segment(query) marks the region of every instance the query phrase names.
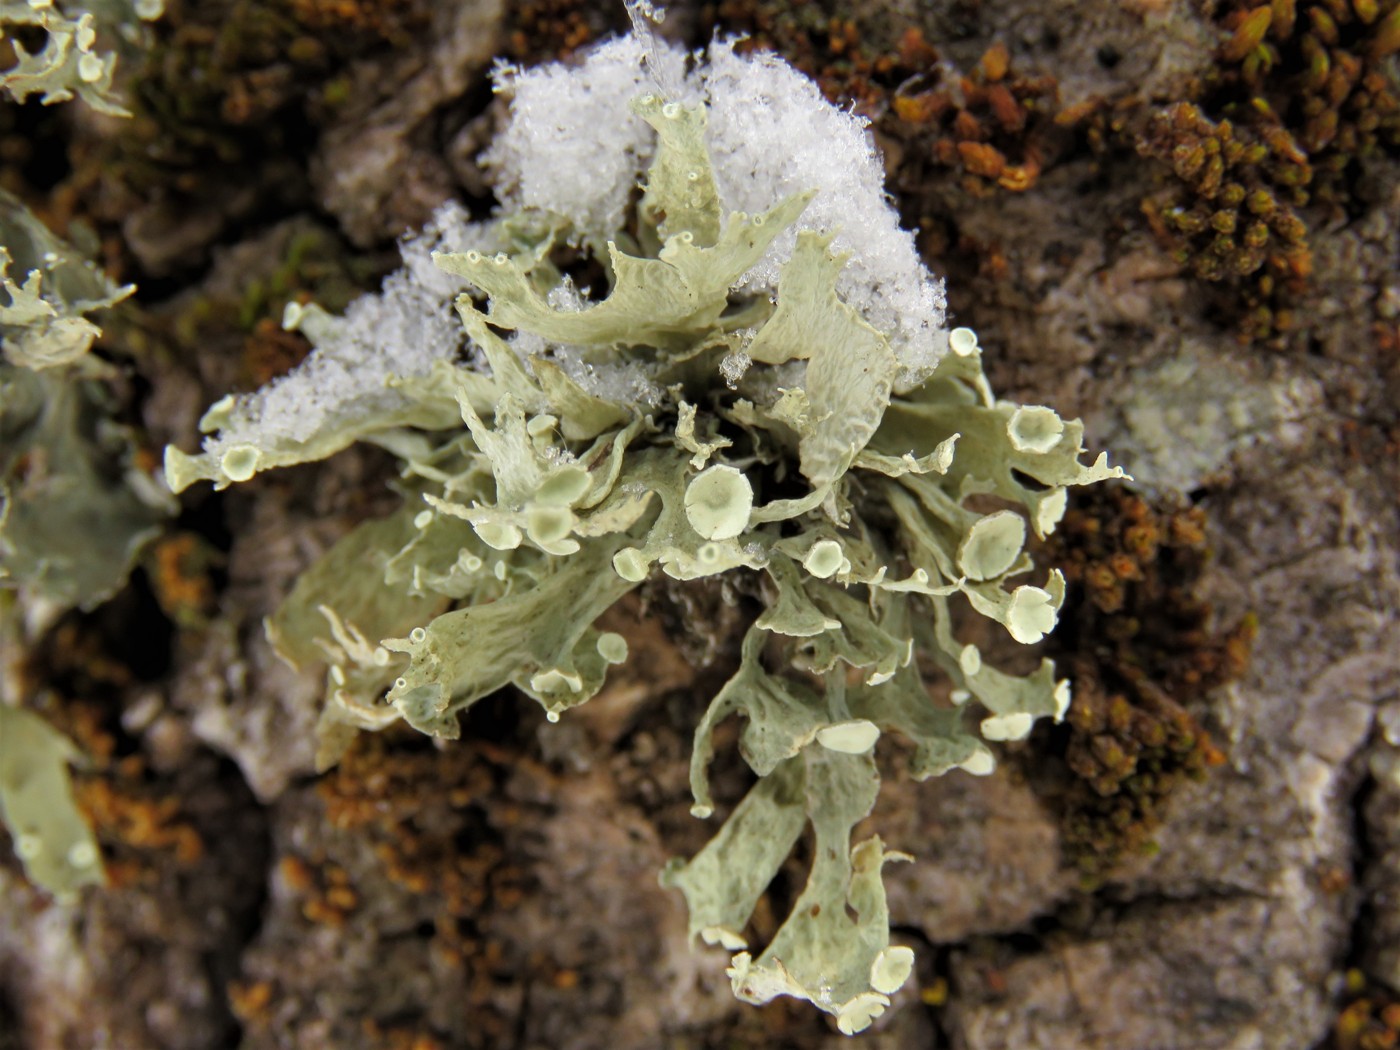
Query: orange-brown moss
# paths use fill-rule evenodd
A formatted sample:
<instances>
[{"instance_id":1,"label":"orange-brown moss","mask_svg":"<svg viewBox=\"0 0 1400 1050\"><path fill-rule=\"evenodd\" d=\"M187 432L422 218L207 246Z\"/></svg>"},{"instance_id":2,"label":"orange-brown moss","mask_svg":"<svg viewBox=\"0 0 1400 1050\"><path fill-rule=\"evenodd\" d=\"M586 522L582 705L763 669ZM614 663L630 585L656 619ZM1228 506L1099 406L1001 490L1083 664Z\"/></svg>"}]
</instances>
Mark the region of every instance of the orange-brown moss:
<instances>
[{"instance_id":1,"label":"orange-brown moss","mask_svg":"<svg viewBox=\"0 0 1400 1050\"><path fill-rule=\"evenodd\" d=\"M373 1019L366 1019L362 1026L367 1045L378 1050L447 1050L447 1044L433 1034L405 1025L385 1025Z\"/></svg>"},{"instance_id":2,"label":"orange-brown moss","mask_svg":"<svg viewBox=\"0 0 1400 1050\"><path fill-rule=\"evenodd\" d=\"M500 830L522 819L517 809L503 800L500 788L507 773L529 759L483 741L466 741L442 750L391 734L362 735L340 764L316 785L330 826L367 844L383 876L419 901L428 913L428 950L436 964L460 972L464 995L480 1005L474 1046L500 1045L510 1027L490 1006L493 987L506 965L507 947L481 934L477 918L519 906L525 892L525 874L506 857ZM348 869L324 849L304 855L288 855L278 863L278 879L298 900L303 917L316 924L337 928L353 922L364 892ZM381 1019L366 1022L369 1045L396 1047L433 1046L439 1037L424 1026ZM578 979L546 959L531 961L530 970L563 987Z\"/></svg>"},{"instance_id":3,"label":"orange-brown moss","mask_svg":"<svg viewBox=\"0 0 1400 1050\"><path fill-rule=\"evenodd\" d=\"M171 861L178 869L191 870L205 855L205 843L195 827L184 817L182 801L178 796L161 794L150 786L138 756L131 756L115 769L79 775L75 781L75 797L80 808L89 819L103 851L109 886L115 888L156 884L162 865Z\"/></svg>"},{"instance_id":4,"label":"orange-brown moss","mask_svg":"<svg viewBox=\"0 0 1400 1050\"><path fill-rule=\"evenodd\" d=\"M445 750L393 750L380 736L362 736L360 742L318 786L331 826L367 837L390 880L417 894L431 894L441 902L445 928L477 912L490 902L494 908L509 907L520 901L520 873L505 865L502 851L483 825L484 815L472 803L494 792L497 770L489 759L491 750L483 744ZM481 826L470 850L460 850L456 837L427 830L419 821L445 810L458 816L458 822Z\"/></svg>"},{"instance_id":5,"label":"orange-brown moss","mask_svg":"<svg viewBox=\"0 0 1400 1050\"><path fill-rule=\"evenodd\" d=\"M168 6L165 15L151 27L152 46L131 62L122 94L135 117L118 123L102 138L79 135L62 144L71 172L55 193L54 209L62 223L75 214L111 239L102 260L107 270L124 279L142 277L118 230L147 203L157 202L170 213L162 222L187 222L216 238L221 227L205 218L227 212L242 219L306 207L311 197L305 161L317 141L319 129L332 121L350 94L350 65L394 48L411 48L430 23L433 7L429 0L205 0ZM198 234L154 232L156 239L192 242L187 252L197 251Z\"/></svg>"},{"instance_id":6,"label":"orange-brown moss","mask_svg":"<svg viewBox=\"0 0 1400 1050\"><path fill-rule=\"evenodd\" d=\"M359 906L359 896L350 885L350 874L342 867L319 857L314 864L294 855L287 855L279 864L278 873L286 885L302 898L301 911L303 917L313 924L335 928L342 927Z\"/></svg>"},{"instance_id":7,"label":"orange-brown moss","mask_svg":"<svg viewBox=\"0 0 1400 1050\"><path fill-rule=\"evenodd\" d=\"M214 608L215 590L211 570L222 558L206 540L191 532L175 532L160 537L152 547L148 557L150 582L157 601L165 615L181 627L196 628L205 625Z\"/></svg>"},{"instance_id":8,"label":"orange-brown moss","mask_svg":"<svg viewBox=\"0 0 1400 1050\"><path fill-rule=\"evenodd\" d=\"M707 27L747 33L748 39L740 47L773 49L814 79L833 102L850 103L874 121L878 135L895 145L891 155L899 160L891 181L915 186L930 169L956 172L959 183L968 193L1023 192L1033 187L1046 165L1058 156L1064 137L1054 121L1058 92L1053 78L1026 74L1017 69L1006 44L996 41L966 75L953 76L918 27L899 24L885 15L862 19L859 13L827 4L782 2L778 0L724 0L705 7L702 16Z\"/></svg>"},{"instance_id":9,"label":"orange-brown moss","mask_svg":"<svg viewBox=\"0 0 1400 1050\"><path fill-rule=\"evenodd\" d=\"M273 999L274 987L270 981L234 981L229 984L227 990L230 1007L235 1017L245 1026L267 1025L270 1021L268 1009Z\"/></svg>"},{"instance_id":10,"label":"orange-brown moss","mask_svg":"<svg viewBox=\"0 0 1400 1050\"><path fill-rule=\"evenodd\" d=\"M1095 886L1125 859L1154 849L1154 836L1165 817L1171 797L1183 782L1201 777L1224 758L1193 712L1207 693L1243 673L1254 628L1249 620L1224 633L1213 629L1211 609L1193 593L1207 561L1202 512L1164 500L1152 501L1122 485L1080 493L1053 540L1055 562L1063 567L1071 590L1053 643L1058 661L1074 683L1074 700L1059 741L1071 780L1061 799L1065 858L1079 871L1086 886Z\"/></svg>"},{"instance_id":11,"label":"orange-brown moss","mask_svg":"<svg viewBox=\"0 0 1400 1050\"><path fill-rule=\"evenodd\" d=\"M73 700L53 704L43 713L76 744L85 761L74 771L73 784L76 802L89 821L102 851L109 889L156 886L168 870L192 871L205 857L206 844L185 809L184 800L154 774L143 753L127 751L120 740L112 708L96 700Z\"/></svg>"},{"instance_id":12,"label":"orange-brown moss","mask_svg":"<svg viewBox=\"0 0 1400 1050\"><path fill-rule=\"evenodd\" d=\"M508 6L503 53L513 61L523 64L535 64L567 57L610 32L622 30L627 21L622 5L597 4L582 0L521 0Z\"/></svg>"},{"instance_id":13,"label":"orange-brown moss","mask_svg":"<svg viewBox=\"0 0 1400 1050\"><path fill-rule=\"evenodd\" d=\"M290 11L298 23L310 29L321 31L338 31L377 36L387 41L405 42L408 32L422 27L426 20L426 12L412 0L290 0Z\"/></svg>"},{"instance_id":14,"label":"orange-brown moss","mask_svg":"<svg viewBox=\"0 0 1400 1050\"><path fill-rule=\"evenodd\" d=\"M34 691L61 681L63 692L73 695L89 695L119 691L130 687L135 682L131 668L105 645L99 634L79 619L70 617L59 622L45 640L44 651L31 659L25 669L32 678L28 684ZM101 736L94 727L93 744L101 743Z\"/></svg>"},{"instance_id":15,"label":"orange-brown moss","mask_svg":"<svg viewBox=\"0 0 1400 1050\"><path fill-rule=\"evenodd\" d=\"M245 339L242 361L246 384L252 389L257 389L288 373L304 360L311 348L309 341L299 332L285 330L273 317L263 317L254 323L252 330Z\"/></svg>"},{"instance_id":16,"label":"orange-brown moss","mask_svg":"<svg viewBox=\"0 0 1400 1050\"><path fill-rule=\"evenodd\" d=\"M1245 338L1262 340L1294 328L1296 321L1288 304L1302 291L1313 267L1306 226L1296 209L1306 204L1313 173L1308 156L1283 126L1273 123L1238 126L1230 120L1211 121L1194 103L1182 102L1154 114L1138 147L1144 154L1169 165L1176 181L1172 186L1143 202L1143 210L1154 233L1181 264L1205 281L1235 283L1242 288L1243 319L1241 329Z\"/></svg>"},{"instance_id":17,"label":"orange-brown moss","mask_svg":"<svg viewBox=\"0 0 1400 1050\"><path fill-rule=\"evenodd\" d=\"M1400 999L1394 992L1371 983L1360 970L1351 970L1346 974L1345 1000L1334 1024L1329 1040L1324 1045L1325 1050L1393 1050L1400 1045Z\"/></svg>"},{"instance_id":18,"label":"orange-brown moss","mask_svg":"<svg viewBox=\"0 0 1400 1050\"><path fill-rule=\"evenodd\" d=\"M968 193L980 196L999 190L1022 193L1034 186L1047 164L1059 154L1063 137L1053 116L1058 108L1056 83L1052 77L1025 75L1016 70L1006 45L997 41L983 55L972 71L952 82L914 78L902 85L892 101L896 121L889 130L909 143L905 148L928 149L936 166L960 172L960 184Z\"/></svg>"},{"instance_id":19,"label":"orange-brown moss","mask_svg":"<svg viewBox=\"0 0 1400 1050\"><path fill-rule=\"evenodd\" d=\"M1400 0L1321 0L1305 5L1292 0L1235 0L1222 6L1218 17L1230 36L1221 48L1219 78L1211 90L1217 106L1258 113L1288 131L1307 154L1317 176L1313 191L1328 203L1345 204L1352 195L1358 163L1379 152L1400 150L1400 89L1390 57L1400 50Z\"/></svg>"},{"instance_id":20,"label":"orange-brown moss","mask_svg":"<svg viewBox=\"0 0 1400 1050\"><path fill-rule=\"evenodd\" d=\"M764 49L777 51L793 65L812 77L832 101L853 102L860 112L876 117L889 106L894 88L907 77L930 70L938 57L916 28L904 33L889 20L865 21L847 5L781 0L720 0L702 7L701 24L704 32L744 33L748 39L739 45L741 50Z\"/></svg>"},{"instance_id":21,"label":"orange-brown moss","mask_svg":"<svg viewBox=\"0 0 1400 1050\"><path fill-rule=\"evenodd\" d=\"M142 679L135 669L148 658L132 652L129 633L115 637L105 633L99 619L70 615L58 623L22 665L23 691L37 697L35 705L40 714L73 742L81 757L72 774L74 797L93 829L103 857L109 889L137 887L145 891L168 883L170 877L194 872L206 858L210 848L175 778L154 768L140 744L122 725L126 707L138 695ZM121 632L127 630L128 609L117 614L122 620ZM158 621L160 615L147 606L148 614ZM148 621L145 628L155 634L155 624Z\"/></svg>"},{"instance_id":22,"label":"orange-brown moss","mask_svg":"<svg viewBox=\"0 0 1400 1050\"><path fill-rule=\"evenodd\" d=\"M1221 284L1231 293L1220 297L1244 341L1282 345L1304 325L1295 308L1312 272L1305 207L1313 215L1354 213L1367 207L1364 173L1372 157L1400 155L1400 91L1393 54L1400 49L1400 0L1320 0L1306 5L1290 0L1230 0L1215 11L1224 36L1215 71L1194 96L1156 113L1138 144L1141 152L1168 165L1177 183L1144 202L1144 211L1157 237L1200 279Z\"/></svg>"}]
</instances>

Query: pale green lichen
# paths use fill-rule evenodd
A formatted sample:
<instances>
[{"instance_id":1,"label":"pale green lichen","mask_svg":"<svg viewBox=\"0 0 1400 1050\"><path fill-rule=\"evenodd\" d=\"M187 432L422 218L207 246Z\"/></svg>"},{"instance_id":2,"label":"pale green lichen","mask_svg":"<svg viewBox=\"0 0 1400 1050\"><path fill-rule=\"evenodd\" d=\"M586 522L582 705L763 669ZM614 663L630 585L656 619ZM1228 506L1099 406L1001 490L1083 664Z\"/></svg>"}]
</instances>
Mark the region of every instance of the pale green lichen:
<instances>
[{"instance_id":1,"label":"pale green lichen","mask_svg":"<svg viewBox=\"0 0 1400 1050\"><path fill-rule=\"evenodd\" d=\"M89 260L96 243L72 245L54 235L17 198L0 189L0 331L0 347L5 361L13 365L39 370L74 364L87 353L100 330L85 315L111 306L132 293L132 286L119 287Z\"/></svg>"},{"instance_id":2,"label":"pale green lichen","mask_svg":"<svg viewBox=\"0 0 1400 1050\"><path fill-rule=\"evenodd\" d=\"M141 546L153 536L172 503L153 480L134 468L135 448L129 430L111 419L110 396L99 381L107 368L88 353L101 330L87 315L116 305L134 290L116 285L90 260L97 247L93 235L75 227L73 244L53 234L15 197L0 189L0 435L0 587L17 587L53 613L72 606L92 607L121 586Z\"/></svg>"},{"instance_id":3,"label":"pale green lichen","mask_svg":"<svg viewBox=\"0 0 1400 1050\"><path fill-rule=\"evenodd\" d=\"M716 465L695 476L688 485L685 496L686 517L696 533L708 540L731 539L745 532L753 506L753 488L747 477L739 469L725 465Z\"/></svg>"},{"instance_id":4,"label":"pale green lichen","mask_svg":"<svg viewBox=\"0 0 1400 1050\"><path fill-rule=\"evenodd\" d=\"M355 730L379 728L398 718L435 737L457 737L461 712L507 684L536 699L552 721L593 696L628 651L624 640L595 626L602 613L639 585L671 586L728 572L757 571L765 607L746 633L739 669L711 703L695 733L690 779L698 818L715 814L708 776L717 726L735 713L743 717L739 748L758 781L696 858L671 863L662 878L686 895L692 934L736 952L729 973L736 995L757 1003L785 994L812 1000L850 1034L868 1026L910 974L914 953L891 943L881 868L905 857L872 838L852 845L852 830L875 806L879 782L874 750L885 732L913 742L908 768L919 779L957 769L986 776L996 763L984 741L1022 739L1039 717L1063 718L1069 690L1048 661L1024 678L999 671L954 633L953 602L963 599L1026 644L1053 628L1065 583L1053 569L1038 583L1015 582L1035 570L1025 537L1050 533L1064 510L1064 488L1121 475L1102 458L1084 465L1080 423L995 398L983 376L975 333L959 328L918 382L886 333L837 294L846 261L827 232L798 228L818 189L805 187L756 215L726 209L717 190L705 106L650 93L633 108L655 131L654 155L635 217L606 240L527 206L490 226L493 245L435 255L442 272L463 282L455 307L478 365L439 360L421 375L382 382L373 411L322 411L326 424L297 441L273 427L260 444L252 407L221 402L204 420L213 434L201 455L168 454L168 474L177 489L200 477L225 485L277 464L306 461L368 436L402 457L402 510L356 529L305 575L269 627L279 648L299 664L324 658L330 669L319 761L333 763ZM756 903L809 824L817 837L809 881L770 944L750 952L746 930ZM554 265L556 247L593 251L608 275L607 293L587 298ZM738 291L779 242L788 246L770 295ZM950 686L945 700L924 678L935 667ZM329 343L345 332L323 318L315 324Z\"/></svg>"},{"instance_id":5,"label":"pale green lichen","mask_svg":"<svg viewBox=\"0 0 1400 1050\"><path fill-rule=\"evenodd\" d=\"M18 662L23 646L70 607L93 608L121 587L138 555L172 510L170 496L135 466L131 434L111 420L110 394L100 382L82 378L83 362L41 371L0 361L0 648L12 647L0 661L0 805L0 822L8 829L28 875L36 885L58 896L70 895L83 885L102 881L102 867L91 836L73 804L66 766L76 750L35 715L12 706L23 692L18 676L8 674L10 659Z\"/></svg>"},{"instance_id":6,"label":"pale green lichen","mask_svg":"<svg viewBox=\"0 0 1400 1050\"><path fill-rule=\"evenodd\" d=\"M92 421L110 414L107 391L98 383L0 365L0 588L13 587L56 611L76 606L90 608L109 597L124 581L141 548L152 538L171 509L169 496L135 466L129 432L109 421L95 427Z\"/></svg>"},{"instance_id":7,"label":"pale green lichen","mask_svg":"<svg viewBox=\"0 0 1400 1050\"><path fill-rule=\"evenodd\" d=\"M77 97L96 110L114 116L129 116L113 86L118 51L140 38L140 23L158 18L164 9L162 0L0 0L0 23L16 59L15 65L0 72L0 87L18 102L38 94L45 106ZM12 26L32 27L44 33L43 45L31 54L13 34Z\"/></svg>"},{"instance_id":8,"label":"pale green lichen","mask_svg":"<svg viewBox=\"0 0 1400 1050\"><path fill-rule=\"evenodd\" d=\"M0 635L33 636L69 607L91 608L122 586L139 552L174 508L169 494L134 465L136 447L129 430L113 421L110 394L99 381L109 369L88 354L101 329L86 315L115 305L134 290L116 285L92 262L97 238L74 223L70 243L56 236L15 197L0 189L0 508L0 588L15 594L0 593ZM93 0L55 5L54 0L0 1L0 23L16 65L0 72L0 89L20 103L36 94L45 105L78 97L100 113L129 116L114 93L115 52L141 41L141 23L161 15L163 0ZM0 695L0 816L33 883L62 898L103 879L102 858L74 803L66 765L77 755L71 744L35 716L9 703L18 697ZM44 37L40 49L31 54L13 32L17 26ZM0 665L0 694L16 693L7 660Z\"/></svg>"},{"instance_id":9,"label":"pale green lichen","mask_svg":"<svg viewBox=\"0 0 1400 1050\"><path fill-rule=\"evenodd\" d=\"M74 800L67 767L79 757L75 746L38 716L0 701L0 820L8 830L27 876L34 884L61 898L73 895L84 886L103 883L104 875L99 848Z\"/></svg>"}]
</instances>

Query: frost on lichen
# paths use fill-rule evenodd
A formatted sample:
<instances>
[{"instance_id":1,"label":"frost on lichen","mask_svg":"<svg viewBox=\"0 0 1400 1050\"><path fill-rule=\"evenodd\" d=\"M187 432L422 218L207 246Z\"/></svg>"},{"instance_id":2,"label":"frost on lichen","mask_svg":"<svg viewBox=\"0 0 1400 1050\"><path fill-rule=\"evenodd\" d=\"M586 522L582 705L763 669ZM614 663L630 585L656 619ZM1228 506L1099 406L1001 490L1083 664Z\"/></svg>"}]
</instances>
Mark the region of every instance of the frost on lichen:
<instances>
[{"instance_id":1,"label":"frost on lichen","mask_svg":"<svg viewBox=\"0 0 1400 1050\"><path fill-rule=\"evenodd\" d=\"M112 86L119 52L141 38L140 23L160 17L164 7L164 0L0 0L0 22L16 63L0 73L0 88L20 103L37 94L45 106L77 97L100 112L118 116L129 116ZM14 32L14 27L25 27L42 33L42 44L32 54Z\"/></svg>"},{"instance_id":2,"label":"frost on lichen","mask_svg":"<svg viewBox=\"0 0 1400 1050\"><path fill-rule=\"evenodd\" d=\"M553 721L596 694L627 645L596 622L627 591L735 572L757 573L765 607L748 630L738 671L711 702L696 731L690 775L697 818L717 812L707 781L718 725L741 714L740 752L759 779L696 858L670 864L662 879L686 895L693 934L735 952L729 974L740 999L801 996L835 1016L842 1032L859 1032L884 1010L912 969L913 952L890 944L882 867L909 858L851 834L877 801L877 739L890 732L912 741L912 774L990 773L996 763L986 741L1022 739L1039 717L1063 718L1070 690L1046 660L1028 677L999 671L955 631L954 603L964 602L1028 645L1053 628L1065 589L1059 572L1035 573L1026 537L1051 533L1065 509L1065 488L1120 475L1103 458L1083 464L1082 425L992 395L971 330L944 331L941 293L883 198L878 164L857 119L827 107L810 83L771 57L741 58L722 43L688 76L679 55L654 52L648 79L641 45L631 37L601 49L575 71L556 67L510 76L515 118L490 152L506 205L493 223L473 226L451 211L405 248L408 267L340 320L305 309L292 318L318 346L305 366L266 391L215 405L201 454L168 453L167 472L178 489L202 477L224 486L272 466L317 458L369 438L401 457L403 508L352 532L305 575L269 626L276 645L294 662L330 665L319 760L333 764L354 732L402 720L435 737L456 737L461 712L507 684L534 698ZM748 923L757 901L809 824L816 839L812 872L789 917L766 946L749 946ZM599 287L580 287L559 263L591 256ZM925 676L936 669L951 690L933 693Z\"/></svg>"}]
</instances>

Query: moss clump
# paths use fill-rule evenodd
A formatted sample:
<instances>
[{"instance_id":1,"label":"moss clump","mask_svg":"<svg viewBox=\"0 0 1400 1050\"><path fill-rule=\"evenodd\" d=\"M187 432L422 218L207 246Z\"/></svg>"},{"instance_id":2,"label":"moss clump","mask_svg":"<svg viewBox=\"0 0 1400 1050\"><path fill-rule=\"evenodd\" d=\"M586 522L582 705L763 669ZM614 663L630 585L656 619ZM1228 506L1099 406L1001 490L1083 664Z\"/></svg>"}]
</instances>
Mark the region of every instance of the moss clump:
<instances>
[{"instance_id":1,"label":"moss clump","mask_svg":"<svg viewBox=\"0 0 1400 1050\"><path fill-rule=\"evenodd\" d=\"M313 300L329 310L341 311L372 282L377 270L372 261L352 255L343 241L332 233L320 227L309 225L291 235L286 241L280 260L270 274L251 277L244 287L242 300L239 304L238 327L244 331L253 330L262 319L273 318L279 320L287 303L293 301L305 303Z\"/></svg>"},{"instance_id":2,"label":"moss clump","mask_svg":"<svg viewBox=\"0 0 1400 1050\"><path fill-rule=\"evenodd\" d=\"M342 310L372 283L380 268L373 257L354 254L341 238L320 227L309 225L291 234L284 242L281 258L269 273L251 276L241 288L239 301L214 304L217 317L210 317L199 327L207 328L210 321L245 332L241 357L240 381L250 387L259 387L290 371L304 359L311 346L301 333L284 329L279 322L288 303L306 304L313 301L333 310Z\"/></svg>"},{"instance_id":3,"label":"moss clump","mask_svg":"<svg viewBox=\"0 0 1400 1050\"><path fill-rule=\"evenodd\" d=\"M1009 50L998 41L985 52L971 73L949 82L910 82L893 98L893 112L904 127L900 128L922 150L928 148L936 165L960 173L959 185L971 195L984 196L998 191L1023 192L1034 186L1048 162L1060 151L1061 134L1052 118L1057 106L1057 85L1054 77L1029 75L1014 69Z\"/></svg>"},{"instance_id":4,"label":"moss clump","mask_svg":"<svg viewBox=\"0 0 1400 1050\"><path fill-rule=\"evenodd\" d=\"M235 361L234 380L239 388L255 388L291 371L307 354L311 346L300 332L284 330L279 322L288 303L323 302L341 310L382 273L383 263L377 255L355 253L339 236L322 227L298 220L277 230L261 243L268 249L257 265L235 273L232 282L211 281L201 296L183 300L177 312L129 312L113 329L123 345L145 354L163 353L178 360L191 361L208 354Z\"/></svg>"},{"instance_id":5,"label":"moss clump","mask_svg":"<svg viewBox=\"0 0 1400 1050\"><path fill-rule=\"evenodd\" d=\"M153 544L148 560L147 572L154 596L164 614L183 629L199 630L207 625L216 608L216 586L212 571L222 563L222 554L196 532L178 531L161 537Z\"/></svg>"},{"instance_id":6,"label":"moss clump","mask_svg":"<svg viewBox=\"0 0 1400 1050\"><path fill-rule=\"evenodd\" d=\"M411 40L411 31L423 21L424 10L413 0L290 0L289 8L292 15L302 26L319 31L375 37L397 44Z\"/></svg>"},{"instance_id":7,"label":"moss clump","mask_svg":"<svg viewBox=\"0 0 1400 1050\"><path fill-rule=\"evenodd\" d=\"M93 771L75 778L75 794L79 807L89 819L103 850L109 888L118 889L134 886L152 887L157 886L167 865L183 872L192 870L204 858L206 847L202 837L185 812L182 797L165 791L153 781L142 755L131 755L116 761L108 760Z\"/></svg>"},{"instance_id":8,"label":"moss clump","mask_svg":"<svg viewBox=\"0 0 1400 1050\"><path fill-rule=\"evenodd\" d=\"M1180 102L1154 115L1138 147L1143 154L1168 164L1176 180L1170 187L1143 202L1143 210L1158 237L1180 263L1204 281L1229 283L1245 290L1245 302L1251 307L1241 329L1248 338L1261 338L1292 329L1296 321L1283 303L1301 291L1312 268L1307 227L1296 209L1307 203L1313 173L1307 155L1286 130L1273 125L1258 130L1226 120L1213 121L1194 103Z\"/></svg>"},{"instance_id":9,"label":"moss clump","mask_svg":"<svg viewBox=\"0 0 1400 1050\"><path fill-rule=\"evenodd\" d=\"M1353 969L1346 974L1345 999L1324 1050L1391 1050L1400 1045L1400 999L1394 992L1372 984L1361 971Z\"/></svg>"},{"instance_id":10,"label":"moss clump","mask_svg":"<svg viewBox=\"0 0 1400 1050\"><path fill-rule=\"evenodd\" d=\"M1065 859L1079 871L1087 888L1099 885L1122 861L1155 850L1153 837L1165 818L1171 797L1184 782L1198 779L1225 758L1197 719L1203 697L1243 672L1253 631L1252 620L1223 632L1212 629L1212 608L1194 595L1207 561L1202 512L1162 499L1152 501L1122 485L1078 496L1052 542L1070 585L1062 626L1052 644L1071 667L1076 694L1058 741L1072 780L1061 798Z\"/></svg>"},{"instance_id":11,"label":"moss clump","mask_svg":"<svg viewBox=\"0 0 1400 1050\"><path fill-rule=\"evenodd\" d=\"M514 909L525 898L524 870L508 861L502 831L521 819L520 808L504 801L500 788L509 772L526 759L506 745L476 741L448 750L396 745L382 737L362 737L331 774L316 785L331 827L369 844L385 878L427 905L427 949L435 963L459 975L473 1013L471 1046L495 1046L508 1037L513 1022L495 1013L490 1004L501 971L510 965L507 948L478 927L478 918ZM283 860L283 876L303 897L303 913L313 922L341 926L355 910L359 893L352 878L325 856ZM404 1024L409 1018L371 1018L375 1024ZM427 1038L425 1021L405 1028Z\"/></svg>"},{"instance_id":12,"label":"moss clump","mask_svg":"<svg viewBox=\"0 0 1400 1050\"><path fill-rule=\"evenodd\" d=\"M332 773L317 784L331 827L368 838L390 881L414 893L431 895L441 910L436 935L441 950L465 951L463 922L487 910L514 907L521 899L519 871L504 866L504 856L483 804L497 798L498 781L508 763L521 761L483 743L467 743L465 751L390 747L380 737L361 738ZM466 839L475 844L467 851L459 847Z\"/></svg>"},{"instance_id":13,"label":"moss clump","mask_svg":"<svg viewBox=\"0 0 1400 1050\"><path fill-rule=\"evenodd\" d=\"M470 1050L507 1044L515 1032L515 1018L501 1013L498 997L501 984L521 980L528 966L531 980L558 980L564 970L545 959L529 958L486 931L483 917L499 918L524 900L525 869L507 860L506 832L523 818L520 804L506 800L501 789L508 775L527 760L510 743L474 741L445 751L423 746L416 737L391 735L360 738L333 772L315 785L330 832L299 843L276 863L274 882L318 935L340 945L379 939L385 902L397 900L412 920L383 947L460 990L460 1000L446 1013L427 1004L417 1011L394 995L370 1000L356 1014L364 1045L407 1048L458 1047ZM320 989L283 974L279 981L261 971L230 986L230 1004L251 1039L266 1040ZM343 1046L349 1030L341 1029L337 1037Z\"/></svg>"},{"instance_id":14,"label":"moss clump","mask_svg":"<svg viewBox=\"0 0 1400 1050\"><path fill-rule=\"evenodd\" d=\"M1347 206L1355 194L1360 165L1375 155L1400 151L1400 90L1393 56L1400 51L1400 3L1395 0L1324 0L1304 6L1292 0L1236 0L1223 6L1218 18L1230 35L1220 50L1219 78L1211 90L1215 106L1228 115L1248 112L1261 127L1275 126L1286 130L1308 156L1315 173L1313 193L1324 202Z\"/></svg>"},{"instance_id":15,"label":"moss clump","mask_svg":"<svg viewBox=\"0 0 1400 1050\"><path fill-rule=\"evenodd\" d=\"M1394 54L1400 50L1400 0L1321 0L1304 8L1292 0L1235 0L1220 7L1216 16L1224 35L1214 74L1193 97L1155 113L1137 144L1141 152L1169 166L1176 182L1143 204L1157 237L1198 277L1232 291L1227 305L1244 341L1282 344L1301 325L1292 308L1307 288L1311 270L1307 208L1356 215L1374 203L1364 174L1375 159L1400 154L1400 87Z\"/></svg>"},{"instance_id":16,"label":"moss clump","mask_svg":"<svg viewBox=\"0 0 1400 1050\"><path fill-rule=\"evenodd\" d=\"M58 196L102 231L121 226L146 203L159 202L181 223L180 242L214 239L220 229L212 218L227 213L268 215L307 205L311 199L306 163L321 132L340 112L352 94L348 69L355 63L420 40L434 9L426 0L205 0L174 6L152 29L153 45L140 61L132 61L124 98L135 115L114 136L93 142L78 137L69 146L70 173Z\"/></svg>"}]
</instances>

